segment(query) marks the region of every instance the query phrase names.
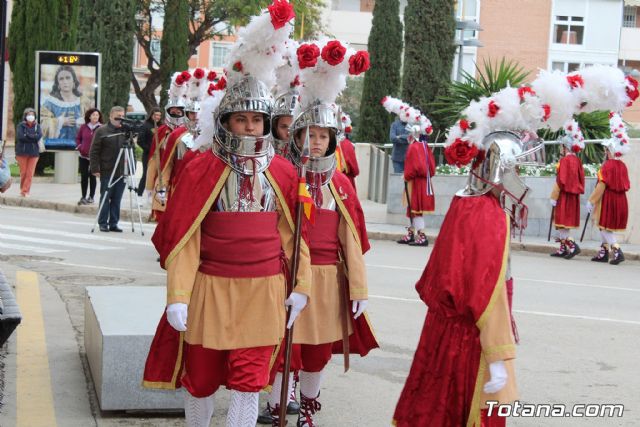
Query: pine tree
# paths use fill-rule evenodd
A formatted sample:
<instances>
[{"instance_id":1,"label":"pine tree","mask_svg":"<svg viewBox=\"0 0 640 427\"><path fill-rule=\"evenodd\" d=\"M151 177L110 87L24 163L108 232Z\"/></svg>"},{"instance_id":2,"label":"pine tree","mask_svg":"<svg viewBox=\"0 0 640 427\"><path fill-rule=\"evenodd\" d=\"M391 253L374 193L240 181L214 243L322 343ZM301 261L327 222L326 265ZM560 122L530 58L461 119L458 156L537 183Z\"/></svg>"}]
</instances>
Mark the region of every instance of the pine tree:
<instances>
[{"instance_id":1,"label":"pine tree","mask_svg":"<svg viewBox=\"0 0 640 427\"><path fill-rule=\"evenodd\" d=\"M12 77L14 95L13 106L13 118L16 125L22 120L22 111L28 107L34 107L35 67L35 51L40 50L74 50L76 42L79 4L78 0L58 0L45 2L38 0L16 0L13 4L11 23L9 29L8 45L10 56L9 60Z\"/></svg>"},{"instance_id":2,"label":"pine tree","mask_svg":"<svg viewBox=\"0 0 640 427\"><path fill-rule=\"evenodd\" d=\"M129 101L130 83L133 61L133 36L135 29L135 23L136 3L129 0L83 0L80 10L80 24L77 48L81 51L101 53L101 68L100 109L107 115L111 107L118 105L126 108Z\"/></svg>"},{"instance_id":3,"label":"pine tree","mask_svg":"<svg viewBox=\"0 0 640 427\"><path fill-rule=\"evenodd\" d=\"M160 72L162 79L161 105L165 105L167 100L167 94L170 84L170 79L173 73L177 71L182 71L188 69L188 60L190 56L189 47L189 3L183 0L167 0L165 7L163 33L161 47Z\"/></svg>"},{"instance_id":4,"label":"pine tree","mask_svg":"<svg viewBox=\"0 0 640 427\"><path fill-rule=\"evenodd\" d=\"M408 0L404 15L405 19L405 40L404 65L402 87L402 99L413 106L428 114L430 103L435 100L438 95L442 95L446 92L451 76L455 47L453 43L455 35L454 0Z\"/></svg>"},{"instance_id":5,"label":"pine tree","mask_svg":"<svg viewBox=\"0 0 640 427\"><path fill-rule=\"evenodd\" d=\"M400 86L400 72L402 56L402 24L399 17L399 0L377 0L374 7L372 27L368 41L368 49L371 60L371 69L365 74L364 81L363 94L360 106L360 122L358 127L357 140L375 143L382 143L387 142L391 118L381 105L380 100L386 95L396 96Z\"/></svg>"}]
</instances>

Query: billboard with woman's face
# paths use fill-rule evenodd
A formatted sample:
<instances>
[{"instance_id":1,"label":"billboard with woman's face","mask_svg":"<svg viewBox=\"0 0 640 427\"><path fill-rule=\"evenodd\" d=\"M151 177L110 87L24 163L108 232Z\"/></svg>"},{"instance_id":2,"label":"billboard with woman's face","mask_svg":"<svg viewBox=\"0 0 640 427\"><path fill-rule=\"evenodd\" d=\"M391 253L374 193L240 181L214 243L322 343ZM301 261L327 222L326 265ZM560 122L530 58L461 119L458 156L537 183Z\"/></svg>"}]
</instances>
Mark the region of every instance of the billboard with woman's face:
<instances>
[{"instance_id":1,"label":"billboard with woman's face","mask_svg":"<svg viewBox=\"0 0 640 427\"><path fill-rule=\"evenodd\" d=\"M76 148L75 139L78 130L84 122L84 112L91 108L98 108L99 104L100 72L100 54L93 53L36 51L36 107L43 134L45 146L48 150L72 150Z\"/></svg>"}]
</instances>

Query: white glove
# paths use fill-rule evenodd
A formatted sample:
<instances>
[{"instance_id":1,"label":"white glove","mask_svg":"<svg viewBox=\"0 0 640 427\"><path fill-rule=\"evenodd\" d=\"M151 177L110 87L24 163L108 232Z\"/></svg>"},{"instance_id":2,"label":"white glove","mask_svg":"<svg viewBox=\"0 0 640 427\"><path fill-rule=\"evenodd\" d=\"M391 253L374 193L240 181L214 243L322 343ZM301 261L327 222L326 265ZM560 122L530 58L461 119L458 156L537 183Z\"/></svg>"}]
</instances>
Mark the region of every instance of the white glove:
<instances>
[{"instance_id":1,"label":"white glove","mask_svg":"<svg viewBox=\"0 0 640 427\"><path fill-rule=\"evenodd\" d=\"M587 201L586 205L586 209L588 213L592 213L594 206L590 201Z\"/></svg>"},{"instance_id":2,"label":"white glove","mask_svg":"<svg viewBox=\"0 0 640 427\"><path fill-rule=\"evenodd\" d=\"M508 375L506 369L504 361L497 361L489 364L490 375L490 379L484 386L484 392L488 394L496 393L505 387L507 380Z\"/></svg>"},{"instance_id":3,"label":"white glove","mask_svg":"<svg viewBox=\"0 0 640 427\"><path fill-rule=\"evenodd\" d=\"M174 303L169 305L166 310L167 315L167 319L170 325L175 329L180 332L186 331L187 327L187 304L181 303Z\"/></svg>"},{"instance_id":4,"label":"white glove","mask_svg":"<svg viewBox=\"0 0 640 427\"><path fill-rule=\"evenodd\" d=\"M552 207L556 207L557 203L557 200L552 199L548 200L550 201L550 204Z\"/></svg>"},{"instance_id":5,"label":"white glove","mask_svg":"<svg viewBox=\"0 0 640 427\"><path fill-rule=\"evenodd\" d=\"M368 305L368 300L364 299L365 300L353 300L352 303L352 311L354 314L354 319L357 319L366 309Z\"/></svg>"},{"instance_id":6,"label":"white glove","mask_svg":"<svg viewBox=\"0 0 640 427\"><path fill-rule=\"evenodd\" d=\"M285 306L291 306L289 320L287 324L287 329L290 329L296 319L300 313L305 307L308 301L308 296L296 292L292 292L285 302Z\"/></svg>"}]
</instances>

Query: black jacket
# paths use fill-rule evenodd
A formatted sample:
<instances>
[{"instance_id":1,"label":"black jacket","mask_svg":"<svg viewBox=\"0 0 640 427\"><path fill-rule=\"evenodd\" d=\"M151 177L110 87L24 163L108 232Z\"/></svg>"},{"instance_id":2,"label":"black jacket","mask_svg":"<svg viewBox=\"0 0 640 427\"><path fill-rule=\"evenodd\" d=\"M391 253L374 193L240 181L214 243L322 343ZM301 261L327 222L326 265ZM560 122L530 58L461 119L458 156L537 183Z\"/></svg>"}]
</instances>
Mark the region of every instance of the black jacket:
<instances>
[{"instance_id":1,"label":"black jacket","mask_svg":"<svg viewBox=\"0 0 640 427\"><path fill-rule=\"evenodd\" d=\"M17 129L15 152L15 156L39 157L38 141L42 136L41 128L39 124L37 124L33 127L29 127L24 121L19 123Z\"/></svg>"},{"instance_id":2,"label":"black jacket","mask_svg":"<svg viewBox=\"0 0 640 427\"><path fill-rule=\"evenodd\" d=\"M92 174L96 173L100 173L101 177L109 177L116 166L116 160L122 146L126 142L126 138L121 129L115 127L109 122L108 124L100 127L95 131L90 151L90 169ZM121 156L120 161L117 167L114 177L118 177L123 174L124 156Z\"/></svg>"}]
</instances>

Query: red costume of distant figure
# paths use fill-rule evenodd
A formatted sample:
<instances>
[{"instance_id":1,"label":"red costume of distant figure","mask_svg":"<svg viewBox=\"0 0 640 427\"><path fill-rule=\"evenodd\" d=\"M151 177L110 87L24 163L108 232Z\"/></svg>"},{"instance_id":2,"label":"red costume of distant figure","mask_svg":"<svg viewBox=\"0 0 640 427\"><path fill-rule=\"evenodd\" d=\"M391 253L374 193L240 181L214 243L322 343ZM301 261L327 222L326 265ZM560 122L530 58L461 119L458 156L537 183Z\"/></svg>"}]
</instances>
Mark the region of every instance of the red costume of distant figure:
<instances>
[{"instance_id":1,"label":"red costume of distant figure","mask_svg":"<svg viewBox=\"0 0 640 427\"><path fill-rule=\"evenodd\" d=\"M585 183L584 172L581 160L573 153L567 153L560 161L557 168L556 182L550 199L557 200L554 217L554 223L556 228L564 228L571 229L580 227L580 195L584 193Z\"/></svg>"},{"instance_id":2,"label":"red costume of distant figure","mask_svg":"<svg viewBox=\"0 0 640 427\"><path fill-rule=\"evenodd\" d=\"M165 208L160 201L156 199L155 195L157 191L159 191L161 164L161 160L165 147L166 141L173 129L168 124L164 124L158 127L153 137L149 153L146 182L145 189L153 193L153 200L151 217L158 223ZM163 182L163 187L167 184Z\"/></svg>"},{"instance_id":3,"label":"red costume of distant figure","mask_svg":"<svg viewBox=\"0 0 640 427\"><path fill-rule=\"evenodd\" d=\"M177 152L182 138L186 135L190 135L189 131L185 125L181 125L172 131L169 135L166 142L165 147L161 156L161 170L163 178L163 182L167 188L167 199L166 203L168 203L172 192L177 182L177 179L184 166L183 158L178 158Z\"/></svg>"},{"instance_id":4,"label":"red costume of distant figure","mask_svg":"<svg viewBox=\"0 0 640 427\"><path fill-rule=\"evenodd\" d=\"M407 208L407 217L411 218L415 216L433 212L435 209L435 198L431 179L435 174L435 159L431 150L425 141L414 141L409 147L407 151L405 160L404 179L407 184L407 188L410 199Z\"/></svg>"},{"instance_id":5,"label":"red costume of distant figure","mask_svg":"<svg viewBox=\"0 0 640 427\"><path fill-rule=\"evenodd\" d=\"M628 203L626 193L630 188L630 183L626 166L621 160L615 159L610 159L605 161L602 167L598 173L598 182L590 198L591 203L595 206L598 227L602 230L620 232L626 230L628 218Z\"/></svg>"},{"instance_id":6,"label":"red costume of distant figure","mask_svg":"<svg viewBox=\"0 0 640 427\"><path fill-rule=\"evenodd\" d=\"M359 174L359 168L355 151L355 146L346 136L338 145L336 152L336 159L337 165L336 169L346 175L351 183L353 188L356 189L356 184L355 179Z\"/></svg>"},{"instance_id":7,"label":"red costume of distant figure","mask_svg":"<svg viewBox=\"0 0 640 427\"><path fill-rule=\"evenodd\" d=\"M504 425L504 420L495 415L488 417L485 411L487 400L495 400L502 404L510 402L516 398L514 367L515 349L508 298L506 273L508 261L510 237L510 221L495 197L490 193L476 197L455 197L446 216L428 263L415 288L429 309L411 369L395 411L394 424L403 427L473 426ZM508 376L506 386L496 393L485 394L482 387L489 378L489 363L504 361Z\"/></svg>"}]
</instances>

